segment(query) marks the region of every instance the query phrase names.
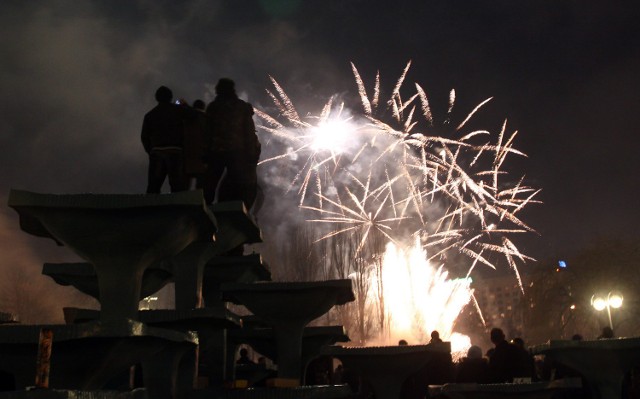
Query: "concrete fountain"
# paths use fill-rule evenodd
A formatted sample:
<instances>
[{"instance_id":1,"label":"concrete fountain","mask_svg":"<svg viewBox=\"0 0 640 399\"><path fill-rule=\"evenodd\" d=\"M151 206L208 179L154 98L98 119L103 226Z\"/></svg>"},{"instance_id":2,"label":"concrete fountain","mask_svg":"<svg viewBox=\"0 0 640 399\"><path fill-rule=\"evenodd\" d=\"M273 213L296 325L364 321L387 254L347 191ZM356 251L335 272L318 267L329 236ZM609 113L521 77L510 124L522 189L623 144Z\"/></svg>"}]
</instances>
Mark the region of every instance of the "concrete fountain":
<instances>
[{"instance_id":1,"label":"concrete fountain","mask_svg":"<svg viewBox=\"0 0 640 399\"><path fill-rule=\"evenodd\" d=\"M213 217L204 204L201 192L195 191L163 195L110 195L88 194L66 195L40 194L12 189L7 203L19 213L21 229L33 235L51 238L71 249L94 266L97 275L101 308L101 320L137 319L143 274L147 268L163 259L176 255L197 239L211 240L214 230Z\"/></svg>"},{"instance_id":2,"label":"concrete fountain","mask_svg":"<svg viewBox=\"0 0 640 399\"><path fill-rule=\"evenodd\" d=\"M532 354L542 354L551 358L559 363L572 368L580 373L588 381L592 396L601 399L618 399L622 397L623 376L633 368L640 367L640 338L616 338L591 341L559 340L552 340L545 344L530 347Z\"/></svg>"},{"instance_id":3,"label":"concrete fountain","mask_svg":"<svg viewBox=\"0 0 640 399\"><path fill-rule=\"evenodd\" d=\"M7 203L18 212L22 230L33 235L50 238L68 247L94 267L96 284L82 285L99 299L101 307L98 321L74 325L48 326L54 335L53 343L55 347L51 383L53 388L66 388L100 389L116 371L121 371L135 363L148 363L145 372L149 394L155 398L173 398L177 393L178 365L195 370L195 356L191 356L197 350L198 338L193 333L150 327L139 322L138 304L141 297L144 274L153 265L182 251L192 243L198 241L211 242L215 229L213 216L204 203L201 192L197 191L162 195L102 195L87 194L65 195L41 194L12 189ZM21 356L31 351L38 341L33 337L32 330L39 330L40 326L15 326L19 329L2 326L0 343L5 344L8 352L22 348L13 362L17 377L30 374L19 368ZM163 360L162 373L149 361ZM76 273L71 280L75 279L77 285L82 276Z\"/></svg>"},{"instance_id":4,"label":"concrete fountain","mask_svg":"<svg viewBox=\"0 0 640 399\"><path fill-rule=\"evenodd\" d=\"M450 344L446 342L439 345L419 345L372 347L353 347L329 346L322 348L321 353L340 359L346 369L357 370L371 385L376 399L397 399L401 398L402 385L409 377L415 374L435 359L444 354L450 353Z\"/></svg>"},{"instance_id":5,"label":"concrete fountain","mask_svg":"<svg viewBox=\"0 0 640 399\"><path fill-rule=\"evenodd\" d=\"M239 319L224 307L218 294L217 302L210 298L211 307L205 307L202 298L202 284L205 280L208 286L218 284L211 278L220 278L224 281L232 281L239 276L237 270L242 270L245 281L251 281L249 270L258 273L256 278L269 278L269 274L262 264L254 265L255 256L243 257L220 256L230 250L246 244L261 241L260 232L240 201L213 205L208 208L214 216L216 224L215 240L210 240L210 230L205 229L198 232L200 238L205 234L204 239L196 239L176 254L146 266L140 280L141 288L139 299L155 292L170 281L175 281L176 296L176 309L145 311L136 311L135 318L149 325L183 332L198 331L201 359L216 358L208 363L225 365L224 329L238 327ZM156 355L148 361L142 362L145 370L145 385L160 387L165 392L193 390L193 379L197 372L192 365L197 360L194 351L182 349L178 351L164 351ZM102 302L99 274L91 263L45 264L43 273L64 285L71 285ZM101 311L65 307L65 320L70 323L93 321L101 318ZM217 263L228 264L224 261L214 262L208 267L209 261L217 258L237 260L228 267L223 267L221 271L204 276L204 268L218 270ZM211 380L224 381L224 368L209 368ZM243 263L250 264L251 268L241 267ZM175 376L176 372L187 377Z\"/></svg>"},{"instance_id":6,"label":"concrete fountain","mask_svg":"<svg viewBox=\"0 0 640 399\"><path fill-rule=\"evenodd\" d=\"M277 364L279 363L277 347L273 328L266 326L262 326L258 323L249 322L243 317L243 328L239 329L229 330L227 339L228 353L235 353L237 347L243 344L249 345L257 351L270 359ZM322 347L335 344L339 342L349 342L349 338L346 333L343 326L312 326L304 328L302 337L301 360L302 367L301 372L304 381L304 377L306 373L306 369L310 361L319 356Z\"/></svg>"},{"instance_id":7,"label":"concrete fountain","mask_svg":"<svg viewBox=\"0 0 640 399\"><path fill-rule=\"evenodd\" d=\"M307 324L325 313L335 305L341 305L354 300L351 279L313 282L287 283L234 283L222 284L221 289L224 300L243 305L255 315L272 327L277 348L278 368L278 382L287 385L298 385L301 379L302 361L302 340L304 328Z\"/></svg>"},{"instance_id":8,"label":"concrete fountain","mask_svg":"<svg viewBox=\"0 0 640 399\"><path fill-rule=\"evenodd\" d=\"M190 333L180 333L169 330L154 328L132 320L104 322L100 321L77 325L27 325L13 324L0 328L0 369L10 372L14 376L16 389L23 389L34 385L35 361L38 350L40 330L47 329L53 332L51 363L49 382L51 388L74 390L99 390L113 377L131 365L169 349L182 350L194 350L198 343L197 335Z\"/></svg>"}]
</instances>

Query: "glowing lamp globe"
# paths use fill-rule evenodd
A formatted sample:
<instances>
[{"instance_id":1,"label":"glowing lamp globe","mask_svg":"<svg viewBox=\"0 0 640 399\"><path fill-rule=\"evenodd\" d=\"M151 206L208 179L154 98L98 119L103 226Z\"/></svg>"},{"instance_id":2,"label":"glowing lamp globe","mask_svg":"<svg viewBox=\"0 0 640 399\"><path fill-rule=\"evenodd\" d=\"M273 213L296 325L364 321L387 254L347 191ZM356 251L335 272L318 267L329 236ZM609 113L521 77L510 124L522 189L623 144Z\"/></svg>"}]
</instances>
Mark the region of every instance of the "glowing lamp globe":
<instances>
[{"instance_id":1,"label":"glowing lamp globe","mask_svg":"<svg viewBox=\"0 0 640 399\"><path fill-rule=\"evenodd\" d=\"M607 305L607 303L605 299L601 297L597 296L593 296L591 302L592 306L598 311L600 311L604 309Z\"/></svg>"},{"instance_id":2,"label":"glowing lamp globe","mask_svg":"<svg viewBox=\"0 0 640 399\"><path fill-rule=\"evenodd\" d=\"M622 306L623 298L621 294L617 293L611 293L609 296L608 300L609 304L612 308L619 308Z\"/></svg>"}]
</instances>

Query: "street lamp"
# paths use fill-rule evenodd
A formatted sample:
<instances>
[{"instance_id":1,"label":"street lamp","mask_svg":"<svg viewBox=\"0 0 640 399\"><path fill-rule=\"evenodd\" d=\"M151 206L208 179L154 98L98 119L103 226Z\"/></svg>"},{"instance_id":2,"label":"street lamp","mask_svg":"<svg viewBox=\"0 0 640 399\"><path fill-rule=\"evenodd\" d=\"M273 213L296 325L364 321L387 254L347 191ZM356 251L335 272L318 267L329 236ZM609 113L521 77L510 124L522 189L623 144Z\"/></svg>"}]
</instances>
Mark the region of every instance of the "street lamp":
<instances>
[{"instance_id":1,"label":"street lamp","mask_svg":"<svg viewBox=\"0 0 640 399\"><path fill-rule=\"evenodd\" d=\"M623 302L623 298L622 294L614 291L610 291L606 297L594 294L591 299L591 305L598 311L603 311L606 307L608 316L610 329L611 328L613 331L613 327L611 313L611 308L617 309L621 307Z\"/></svg>"}]
</instances>

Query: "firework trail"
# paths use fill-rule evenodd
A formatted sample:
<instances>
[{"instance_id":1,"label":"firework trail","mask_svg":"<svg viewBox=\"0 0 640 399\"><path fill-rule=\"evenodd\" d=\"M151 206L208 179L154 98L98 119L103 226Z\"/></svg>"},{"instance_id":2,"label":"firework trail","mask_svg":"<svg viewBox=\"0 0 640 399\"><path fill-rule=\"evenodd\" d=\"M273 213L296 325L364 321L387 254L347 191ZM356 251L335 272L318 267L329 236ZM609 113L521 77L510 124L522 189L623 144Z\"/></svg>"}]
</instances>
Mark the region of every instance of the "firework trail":
<instances>
[{"instance_id":1,"label":"firework trail","mask_svg":"<svg viewBox=\"0 0 640 399\"><path fill-rule=\"evenodd\" d=\"M446 115L440 124L433 115L426 91L419 84L414 84L414 92L407 97L402 96L410 67L409 61L396 82L387 101L381 100L381 80L378 72L370 95L356 65L351 66L360 99L361 114L355 115L335 96L329 99L319 113L301 117L293 103L275 79L271 78L274 89L267 91L277 109L277 116L256 109L260 131L279 143L285 151L260 163L285 162L296 170L290 178L289 189L297 191L299 207L309 214L308 221L328 227L321 239L342 234L359 233L360 249L374 230L393 243L406 242L408 237L419 237L423 248L430 250L431 258L445 258L454 252L470 258L470 272L479 263L495 268L497 259L504 259L520 281L518 263L533 259L519 251L511 237L518 234L534 232L518 215L529 204L540 202L535 199L540 190L525 185L523 176L514 180L503 167L508 156L527 156L513 147L517 132L508 133L506 119L495 139L488 130L466 130L467 123L492 99L486 99L478 105L454 128L451 122L457 93L451 89Z\"/></svg>"}]
</instances>

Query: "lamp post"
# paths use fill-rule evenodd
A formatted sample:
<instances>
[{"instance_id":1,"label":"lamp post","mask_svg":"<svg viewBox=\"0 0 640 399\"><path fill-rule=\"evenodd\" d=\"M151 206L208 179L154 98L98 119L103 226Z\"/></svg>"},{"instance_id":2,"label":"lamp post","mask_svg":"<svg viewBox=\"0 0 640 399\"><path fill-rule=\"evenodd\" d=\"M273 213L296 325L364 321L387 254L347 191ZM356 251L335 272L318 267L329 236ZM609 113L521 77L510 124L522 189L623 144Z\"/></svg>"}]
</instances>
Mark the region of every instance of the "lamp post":
<instances>
[{"instance_id":1,"label":"lamp post","mask_svg":"<svg viewBox=\"0 0 640 399\"><path fill-rule=\"evenodd\" d=\"M623 302L623 298L622 294L614 291L610 291L605 297L597 294L594 294L591 299L591 305L598 311L603 311L606 307L608 316L609 324L610 327L613 331L613 326L611 312L611 308L617 309L621 307Z\"/></svg>"}]
</instances>

